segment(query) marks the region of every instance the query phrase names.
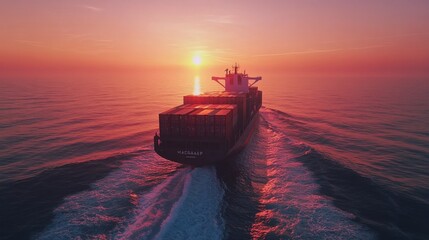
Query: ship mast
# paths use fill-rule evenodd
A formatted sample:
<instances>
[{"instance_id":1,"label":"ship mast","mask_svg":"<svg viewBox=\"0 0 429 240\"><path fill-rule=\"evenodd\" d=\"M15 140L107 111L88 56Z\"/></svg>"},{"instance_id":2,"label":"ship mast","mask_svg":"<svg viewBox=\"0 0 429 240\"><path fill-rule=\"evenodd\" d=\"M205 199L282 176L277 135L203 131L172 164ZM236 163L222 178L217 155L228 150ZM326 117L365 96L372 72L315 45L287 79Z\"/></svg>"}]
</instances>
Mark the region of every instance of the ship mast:
<instances>
[{"instance_id":1,"label":"ship mast","mask_svg":"<svg viewBox=\"0 0 429 240\"><path fill-rule=\"evenodd\" d=\"M237 64L236 62L234 66L232 66L234 69L234 74L237 74L237 71L239 67Z\"/></svg>"}]
</instances>

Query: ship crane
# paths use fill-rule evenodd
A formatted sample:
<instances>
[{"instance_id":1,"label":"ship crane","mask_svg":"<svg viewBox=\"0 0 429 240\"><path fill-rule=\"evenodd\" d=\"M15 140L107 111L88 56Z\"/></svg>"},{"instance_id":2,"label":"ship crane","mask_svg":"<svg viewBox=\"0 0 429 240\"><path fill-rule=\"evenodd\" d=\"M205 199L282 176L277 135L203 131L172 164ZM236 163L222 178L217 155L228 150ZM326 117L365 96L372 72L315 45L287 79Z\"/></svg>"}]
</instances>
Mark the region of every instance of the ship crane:
<instances>
[{"instance_id":1,"label":"ship crane","mask_svg":"<svg viewBox=\"0 0 429 240\"><path fill-rule=\"evenodd\" d=\"M243 73L238 73L239 64L238 66L237 63L231 67L235 70L232 74L229 70L230 69L225 69L225 75L224 77L220 77L212 76L212 80L215 81L223 87L228 92L243 92L248 93L249 91L249 87L253 86L258 81L262 80L262 77L259 76L255 77L249 77L245 72ZM250 84L249 86L249 81L254 81ZM224 85L222 82L220 81L224 81Z\"/></svg>"}]
</instances>

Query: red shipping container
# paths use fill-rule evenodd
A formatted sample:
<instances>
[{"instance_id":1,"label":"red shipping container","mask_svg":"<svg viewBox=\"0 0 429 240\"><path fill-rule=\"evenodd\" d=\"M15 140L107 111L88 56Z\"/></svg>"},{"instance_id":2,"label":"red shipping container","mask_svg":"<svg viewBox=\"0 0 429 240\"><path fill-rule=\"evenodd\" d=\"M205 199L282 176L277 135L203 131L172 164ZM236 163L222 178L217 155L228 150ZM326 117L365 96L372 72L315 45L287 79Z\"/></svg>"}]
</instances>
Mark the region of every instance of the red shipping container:
<instances>
[{"instance_id":1,"label":"red shipping container","mask_svg":"<svg viewBox=\"0 0 429 240\"><path fill-rule=\"evenodd\" d=\"M203 109L196 109L195 111L191 112L188 116L188 134L193 137L198 136L197 131L197 118L199 113L205 110Z\"/></svg>"},{"instance_id":2,"label":"red shipping container","mask_svg":"<svg viewBox=\"0 0 429 240\"><path fill-rule=\"evenodd\" d=\"M160 136L162 137L166 137L171 136L172 132L171 125L171 115L176 112L181 110L179 109L181 108L176 107L168 110L159 114L159 124Z\"/></svg>"},{"instance_id":3,"label":"red shipping container","mask_svg":"<svg viewBox=\"0 0 429 240\"><path fill-rule=\"evenodd\" d=\"M229 139L232 134L233 127L232 112L231 110L227 109L222 109L224 110L220 110L216 113L215 120L215 135L221 137L226 137Z\"/></svg>"},{"instance_id":4,"label":"red shipping container","mask_svg":"<svg viewBox=\"0 0 429 240\"><path fill-rule=\"evenodd\" d=\"M171 120L170 124L172 129L172 135L175 136L186 136L187 134L187 114L195 110L191 108L180 108L180 110L175 112L171 113Z\"/></svg>"}]
</instances>

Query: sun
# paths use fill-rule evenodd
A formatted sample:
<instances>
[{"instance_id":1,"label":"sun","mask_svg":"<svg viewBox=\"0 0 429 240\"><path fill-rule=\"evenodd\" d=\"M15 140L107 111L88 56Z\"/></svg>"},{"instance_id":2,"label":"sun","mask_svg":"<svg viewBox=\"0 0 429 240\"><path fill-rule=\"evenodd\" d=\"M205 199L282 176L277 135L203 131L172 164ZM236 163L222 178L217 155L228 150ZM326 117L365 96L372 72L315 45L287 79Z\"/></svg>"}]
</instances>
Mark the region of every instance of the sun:
<instances>
[{"instance_id":1,"label":"sun","mask_svg":"<svg viewBox=\"0 0 429 240\"><path fill-rule=\"evenodd\" d=\"M201 57L197 55L195 56L194 56L192 60L194 65L201 65L202 61Z\"/></svg>"}]
</instances>

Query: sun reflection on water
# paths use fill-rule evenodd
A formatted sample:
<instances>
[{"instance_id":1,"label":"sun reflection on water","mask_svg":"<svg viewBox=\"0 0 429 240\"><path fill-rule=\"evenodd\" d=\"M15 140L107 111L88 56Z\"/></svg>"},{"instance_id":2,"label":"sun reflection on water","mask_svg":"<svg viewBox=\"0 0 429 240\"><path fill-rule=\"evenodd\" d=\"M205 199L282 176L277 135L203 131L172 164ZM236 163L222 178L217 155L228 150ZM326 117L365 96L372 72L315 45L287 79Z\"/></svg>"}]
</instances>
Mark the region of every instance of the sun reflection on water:
<instances>
[{"instance_id":1,"label":"sun reflection on water","mask_svg":"<svg viewBox=\"0 0 429 240\"><path fill-rule=\"evenodd\" d=\"M200 84L200 78L199 76L195 76L194 79L194 88L193 95L200 95L201 91Z\"/></svg>"}]
</instances>

